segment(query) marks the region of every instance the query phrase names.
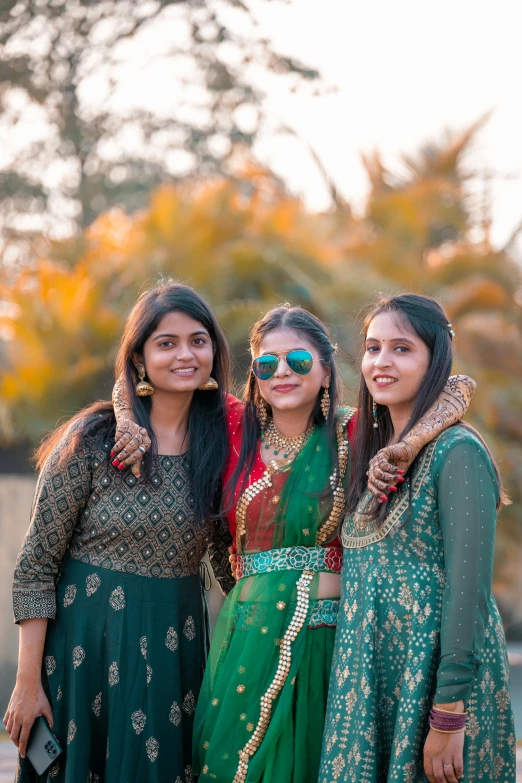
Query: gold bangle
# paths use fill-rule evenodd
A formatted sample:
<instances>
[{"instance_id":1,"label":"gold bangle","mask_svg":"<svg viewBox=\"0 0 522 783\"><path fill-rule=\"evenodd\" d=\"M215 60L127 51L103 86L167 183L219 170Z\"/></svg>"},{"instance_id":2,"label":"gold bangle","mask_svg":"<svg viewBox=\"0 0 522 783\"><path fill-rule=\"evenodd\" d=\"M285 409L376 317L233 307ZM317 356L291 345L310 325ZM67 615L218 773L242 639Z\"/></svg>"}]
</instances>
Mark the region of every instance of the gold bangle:
<instances>
[{"instance_id":1,"label":"gold bangle","mask_svg":"<svg viewBox=\"0 0 522 783\"><path fill-rule=\"evenodd\" d=\"M436 711L443 713L457 716L460 715L464 715L468 714L466 709L464 712L454 712L446 710L440 708L433 704L432 708Z\"/></svg>"},{"instance_id":2,"label":"gold bangle","mask_svg":"<svg viewBox=\"0 0 522 783\"><path fill-rule=\"evenodd\" d=\"M435 731L439 733L452 734L462 733L466 730L464 728L459 730L448 731L442 730L435 728L430 722L430 728Z\"/></svg>"}]
</instances>

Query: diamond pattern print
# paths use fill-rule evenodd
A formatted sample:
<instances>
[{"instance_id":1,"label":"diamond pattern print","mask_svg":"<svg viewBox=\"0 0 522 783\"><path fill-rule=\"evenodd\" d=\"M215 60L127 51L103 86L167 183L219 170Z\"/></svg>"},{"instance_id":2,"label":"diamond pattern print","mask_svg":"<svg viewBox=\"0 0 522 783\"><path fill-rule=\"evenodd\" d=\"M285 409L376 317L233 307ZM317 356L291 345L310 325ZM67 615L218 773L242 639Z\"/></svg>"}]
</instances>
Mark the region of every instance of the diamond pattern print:
<instances>
[{"instance_id":1,"label":"diamond pattern print","mask_svg":"<svg viewBox=\"0 0 522 783\"><path fill-rule=\"evenodd\" d=\"M214 532L212 521L196 527L193 513L194 499L190 492L189 463L187 456L155 458L150 482L137 481L129 471L113 471L108 459L109 444L98 435L85 439L74 458L65 466L59 464L60 448L49 459L40 475L29 532L17 560L13 590L13 605L16 619L56 616L55 586L66 550L72 558L95 567L148 577L175 578L197 574L200 561L210 544L213 567L217 567L223 588L228 591L234 586L229 567L227 547ZM104 574L94 573L85 578L86 596L95 596ZM62 601L65 608L74 606L78 585L67 585ZM115 600L117 608L124 605L124 598Z\"/></svg>"}]
</instances>

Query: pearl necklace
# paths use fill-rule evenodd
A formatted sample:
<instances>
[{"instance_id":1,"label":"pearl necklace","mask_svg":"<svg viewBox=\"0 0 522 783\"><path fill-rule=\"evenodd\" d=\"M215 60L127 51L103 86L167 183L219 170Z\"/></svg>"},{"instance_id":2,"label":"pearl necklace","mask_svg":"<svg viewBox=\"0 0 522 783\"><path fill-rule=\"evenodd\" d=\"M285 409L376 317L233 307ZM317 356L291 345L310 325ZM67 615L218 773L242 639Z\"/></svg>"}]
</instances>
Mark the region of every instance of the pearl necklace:
<instances>
[{"instance_id":1,"label":"pearl necklace","mask_svg":"<svg viewBox=\"0 0 522 783\"><path fill-rule=\"evenodd\" d=\"M273 419L271 419L266 429L261 432L261 442L265 443L264 449L269 449L272 445L274 448L274 456L283 450L283 457L287 459L292 451L295 457L308 439L314 428L313 424L307 431L300 435L295 437L287 437L282 434L275 425Z\"/></svg>"}]
</instances>

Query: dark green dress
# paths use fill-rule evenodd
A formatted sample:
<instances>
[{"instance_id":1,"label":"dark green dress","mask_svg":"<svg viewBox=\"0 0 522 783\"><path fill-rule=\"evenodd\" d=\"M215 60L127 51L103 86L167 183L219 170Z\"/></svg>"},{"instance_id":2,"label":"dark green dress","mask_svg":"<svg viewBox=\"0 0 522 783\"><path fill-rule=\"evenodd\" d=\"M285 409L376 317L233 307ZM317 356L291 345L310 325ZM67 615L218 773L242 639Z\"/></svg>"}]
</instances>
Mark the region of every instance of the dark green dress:
<instances>
[{"instance_id":1,"label":"dark green dress","mask_svg":"<svg viewBox=\"0 0 522 783\"><path fill-rule=\"evenodd\" d=\"M420 453L404 486L391 501L388 515L379 530L361 514L369 498L366 493L355 514L346 518L342 533L344 552L341 601L330 688L319 783L428 783L423 768L423 749L428 730L428 712L434 700L442 704L463 699L470 714L465 736L463 783L515 783L515 738L504 632L491 588L498 486L488 453L474 435L460 425L446 431Z\"/></svg>"},{"instance_id":2,"label":"dark green dress","mask_svg":"<svg viewBox=\"0 0 522 783\"><path fill-rule=\"evenodd\" d=\"M195 525L187 456L155 458L150 483L136 479L128 469L120 473L109 462L110 441L100 434L86 439L66 466L59 466L60 446L48 460L39 477L29 530L17 560L13 594L15 620L49 617L42 679L51 701L57 735L66 753L47 774L38 778L27 760L20 760L16 779L17 783L164 783L187 783L193 780L191 752L193 718L208 650L208 620L199 571L201 558L209 546L215 572L227 592L234 583L228 569L229 533L215 532L213 524Z\"/></svg>"}]
</instances>

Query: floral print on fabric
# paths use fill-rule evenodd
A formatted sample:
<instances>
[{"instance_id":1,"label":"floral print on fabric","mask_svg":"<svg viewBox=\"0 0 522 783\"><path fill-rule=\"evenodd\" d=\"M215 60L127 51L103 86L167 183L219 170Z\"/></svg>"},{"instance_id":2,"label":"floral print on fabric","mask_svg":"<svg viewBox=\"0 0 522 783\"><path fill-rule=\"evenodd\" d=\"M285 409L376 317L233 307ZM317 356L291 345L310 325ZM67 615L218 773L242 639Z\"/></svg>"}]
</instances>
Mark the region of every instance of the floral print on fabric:
<instances>
[{"instance_id":1,"label":"floral print on fabric","mask_svg":"<svg viewBox=\"0 0 522 783\"><path fill-rule=\"evenodd\" d=\"M319 779L319 783L427 783L423 767L423 747L428 731L428 714L433 701L465 700L469 714L465 742L463 783L515 783L515 735L509 695L509 676L503 629L491 589L491 565L496 512L497 488L487 453L470 432L456 426L441 435L421 453L403 490L391 501L388 517L378 531L356 513L345 520L341 537L345 546L341 599ZM411 489L412 509L408 512Z\"/></svg>"},{"instance_id":2,"label":"floral print on fabric","mask_svg":"<svg viewBox=\"0 0 522 783\"><path fill-rule=\"evenodd\" d=\"M208 629L206 611L199 574L179 580L149 579L110 571L104 572L74 560L67 560L57 587L58 617L50 622L44 654L43 683L52 704L56 735L67 753L46 775L37 777L27 761L19 759L18 783L73 783L97 780L102 783L159 783L179 777L185 783L192 773L192 728L207 652ZM98 576L101 582L93 595L79 589L76 596L77 612L63 607L63 598L70 584L94 583L90 576ZM174 654L165 639L176 640Z\"/></svg>"}]
</instances>

